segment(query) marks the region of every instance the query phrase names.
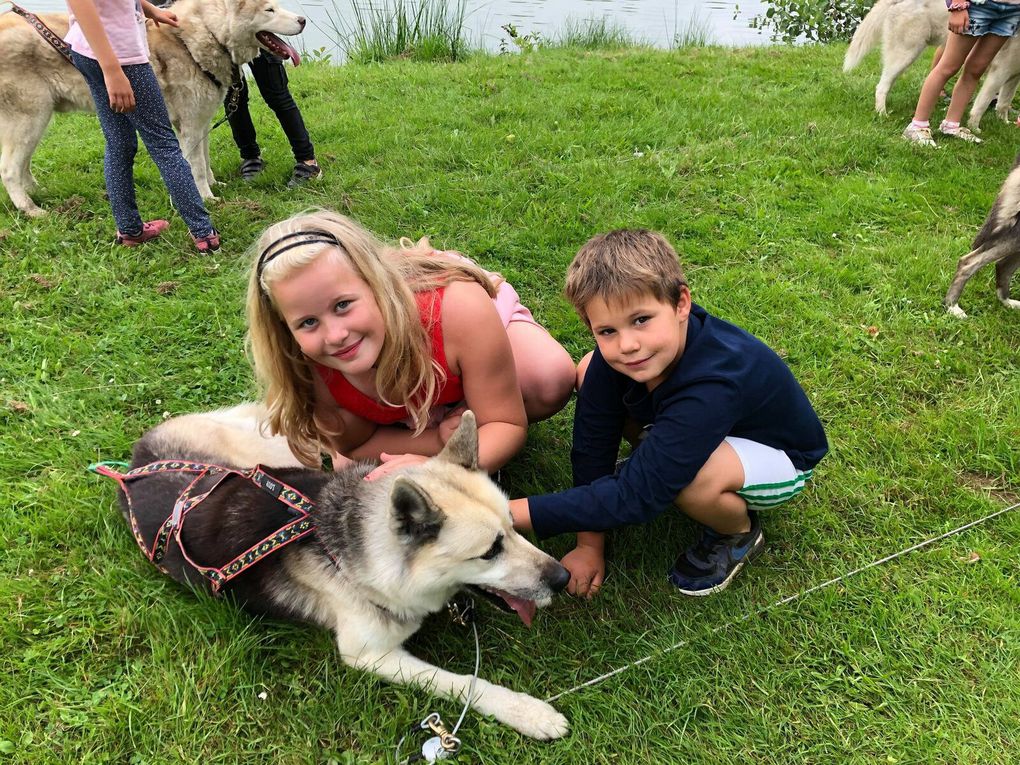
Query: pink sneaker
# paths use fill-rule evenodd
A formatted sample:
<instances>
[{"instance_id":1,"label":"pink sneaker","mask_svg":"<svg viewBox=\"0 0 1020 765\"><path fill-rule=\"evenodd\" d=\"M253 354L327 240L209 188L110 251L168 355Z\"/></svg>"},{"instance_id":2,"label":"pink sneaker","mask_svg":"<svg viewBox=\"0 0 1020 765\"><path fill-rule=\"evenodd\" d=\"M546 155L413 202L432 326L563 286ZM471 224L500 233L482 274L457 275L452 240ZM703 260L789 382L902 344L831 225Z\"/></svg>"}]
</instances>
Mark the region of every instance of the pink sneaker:
<instances>
[{"instance_id":1,"label":"pink sneaker","mask_svg":"<svg viewBox=\"0 0 1020 765\"><path fill-rule=\"evenodd\" d=\"M128 247L133 247L144 243L159 236L165 230L169 227L169 222L161 219L143 223L142 230L139 234L133 236L125 235L118 231L116 237L116 243Z\"/></svg>"},{"instance_id":2,"label":"pink sneaker","mask_svg":"<svg viewBox=\"0 0 1020 765\"><path fill-rule=\"evenodd\" d=\"M199 253L203 254L220 249L221 242L219 233L214 229L208 235L201 237L191 236Z\"/></svg>"}]
</instances>

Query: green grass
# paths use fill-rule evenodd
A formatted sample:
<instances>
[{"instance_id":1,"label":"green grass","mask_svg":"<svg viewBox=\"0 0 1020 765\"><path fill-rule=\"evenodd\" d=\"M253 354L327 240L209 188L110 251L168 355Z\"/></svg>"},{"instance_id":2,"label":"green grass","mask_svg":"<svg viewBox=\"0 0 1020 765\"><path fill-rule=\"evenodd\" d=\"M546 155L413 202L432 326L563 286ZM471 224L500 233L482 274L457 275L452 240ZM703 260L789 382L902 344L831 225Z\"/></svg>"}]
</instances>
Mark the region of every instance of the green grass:
<instances>
[{"instance_id":1,"label":"green grass","mask_svg":"<svg viewBox=\"0 0 1020 765\"><path fill-rule=\"evenodd\" d=\"M1020 318L993 299L991 273L980 272L964 293L965 323L946 316L939 301L1012 162L1017 128L986 119L983 146L944 143L938 152L921 151L898 138L919 89L922 66L910 70L891 93L889 120L872 115L875 58L849 76L840 73L843 46L791 48L586 52L551 49L520 56L474 57L465 63L299 68L290 78L327 175L299 192L284 188L293 161L274 117L256 100L253 106L268 168L251 186L232 179L239 159L225 127L212 134L213 166L225 184L211 210L226 244L215 256L196 257L179 218L161 239L133 251L112 246L113 223L102 193L101 138L92 116L58 117L36 157L37 200L54 214L26 221L0 200L0 672L0 763L372 763L386 761L405 726L435 709L451 724L460 706L344 668L326 631L248 619L228 605L182 591L145 563L118 514L113 483L84 472L88 462L126 457L135 438L165 416L236 402L255 393L242 347L246 249L266 223L311 205L333 205L388 238L427 236L507 275L539 317L577 358L593 344L560 295L561 275L574 252L590 235L622 224L660 228L681 251L697 302L756 333L785 356L825 422L832 448L803 497L764 518L769 550L729 591L705 600L681 599L671 592L663 573L692 530L676 516L615 534L610 579L596 602L559 598L529 632L508 616L482 609L482 675L543 698L682 640L677 650L556 702L574 728L563 742L540 745L473 713L464 724L465 763L1012 763L1020 710L1020 514L1013 513L719 633L712 630L742 614L1018 501ZM532 429L528 449L503 473L513 495L567 486L570 409ZM472 637L437 617L409 645L425 658L466 673L474 662ZM169 201L148 158L138 165L139 204L149 218L168 214ZM546 544L557 555L571 544L565 537Z\"/></svg>"}]
</instances>

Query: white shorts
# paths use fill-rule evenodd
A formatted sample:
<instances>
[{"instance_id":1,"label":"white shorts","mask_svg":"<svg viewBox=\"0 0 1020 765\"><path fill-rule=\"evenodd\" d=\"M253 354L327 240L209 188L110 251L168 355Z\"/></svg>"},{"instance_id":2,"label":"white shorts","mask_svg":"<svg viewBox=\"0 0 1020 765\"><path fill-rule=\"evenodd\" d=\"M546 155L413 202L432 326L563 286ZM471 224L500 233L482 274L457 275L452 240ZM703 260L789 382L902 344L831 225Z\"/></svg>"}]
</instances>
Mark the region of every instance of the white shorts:
<instances>
[{"instance_id":1,"label":"white shorts","mask_svg":"<svg viewBox=\"0 0 1020 765\"><path fill-rule=\"evenodd\" d=\"M736 437L728 437L724 439L734 450L742 463L745 475L743 488L736 493L747 502L749 510L761 510L777 506L791 499L801 492L812 474L811 470L803 471L797 470L786 453L781 450L747 439Z\"/></svg>"}]
</instances>

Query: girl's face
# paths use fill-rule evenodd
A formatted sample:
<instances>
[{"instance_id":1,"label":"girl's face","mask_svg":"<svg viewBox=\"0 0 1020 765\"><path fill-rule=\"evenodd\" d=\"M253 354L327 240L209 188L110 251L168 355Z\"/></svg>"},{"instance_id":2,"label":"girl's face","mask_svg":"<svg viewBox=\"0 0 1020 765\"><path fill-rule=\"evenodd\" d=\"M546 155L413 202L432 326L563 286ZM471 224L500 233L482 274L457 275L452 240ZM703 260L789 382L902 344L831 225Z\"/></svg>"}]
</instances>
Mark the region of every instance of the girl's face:
<instances>
[{"instance_id":1,"label":"girl's face","mask_svg":"<svg viewBox=\"0 0 1020 765\"><path fill-rule=\"evenodd\" d=\"M385 336L383 319L375 298L369 287L342 255L338 257L336 251L327 249L310 263L275 283L271 290L279 313L307 358L337 371L349 378L370 373L379 358Z\"/></svg>"}]
</instances>

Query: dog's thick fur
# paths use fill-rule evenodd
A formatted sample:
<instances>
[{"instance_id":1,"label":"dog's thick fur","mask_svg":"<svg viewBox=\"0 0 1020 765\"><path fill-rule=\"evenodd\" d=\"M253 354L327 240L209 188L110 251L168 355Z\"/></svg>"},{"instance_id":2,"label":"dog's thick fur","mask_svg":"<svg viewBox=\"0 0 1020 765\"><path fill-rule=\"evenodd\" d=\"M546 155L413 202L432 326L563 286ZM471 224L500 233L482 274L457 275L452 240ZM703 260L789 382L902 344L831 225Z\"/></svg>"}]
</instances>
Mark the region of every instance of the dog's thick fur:
<instances>
[{"instance_id":1,"label":"dog's thick fur","mask_svg":"<svg viewBox=\"0 0 1020 765\"><path fill-rule=\"evenodd\" d=\"M172 7L179 20L179 28L146 22L151 61L167 105L169 114L203 200L213 198L211 187L215 182L209 162L208 133L211 121L223 101L235 67L253 59L261 47L282 56L293 57L294 50L274 36L300 34L306 20L281 8L276 0L181 0ZM54 111L95 111L85 79L20 16L9 13L0 16L0 178L16 208L33 217L44 213L29 196L37 185L30 168L31 158ZM58 35L64 37L69 29L67 14L40 14L40 18ZM209 73L219 82L218 86L202 71Z\"/></svg>"},{"instance_id":2,"label":"dog's thick fur","mask_svg":"<svg viewBox=\"0 0 1020 765\"><path fill-rule=\"evenodd\" d=\"M981 267L994 262L996 267L996 294L1001 303L1008 308L1020 309L1020 301L1010 299L1010 280L1020 264L1020 156L1018 156L997 197L983 227L973 242L971 251L960 258L955 276L944 300L945 305L950 313L960 318L966 318L966 314L959 306L959 299L966 283Z\"/></svg>"},{"instance_id":3,"label":"dog's thick fur","mask_svg":"<svg viewBox=\"0 0 1020 765\"><path fill-rule=\"evenodd\" d=\"M315 623L334 631L343 661L395 682L419 684L450 698L466 698L471 677L448 672L412 656L401 647L428 615L441 610L455 593L468 585L503 599L529 622L536 606L544 606L570 579L566 569L513 530L507 498L477 465L477 424L469 411L439 457L370 482L362 480L372 466L360 465L328 475L300 466L282 437L266 437L259 430L260 409L255 404L171 419L145 434L135 446L132 468L158 460L177 459L242 468L263 464L267 472L312 498L317 533L274 552L223 587L251 612ZM219 567L293 518L273 497L242 478L232 477L187 515L182 536L185 548L196 562ZM528 736L547 740L567 733L567 720L547 703L478 678L472 705ZM134 514L145 525L160 524L170 513L176 498L194 476L160 472L129 483ZM172 577L194 584L199 576L169 555L163 565Z\"/></svg>"},{"instance_id":4,"label":"dog's thick fur","mask_svg":"<svg viewBox=\"0 0 1020 765\"><path fill-rule=\"evenodd\" d=\"M878 0L862 21L855 32L844 59L844 71L849 71L856 67L868 52L880 42L882 47L882 72L875 90L875 110L881 114L887 114L887 96L896 79L916 60L929 45L944 45L948 34L948 14L943 0ZM1003 119L1008 119L1008 109L1020 80L1020 46L1012 38L998 53L984 76L984 81L971 109L968 124L976 130L984 113L993 99L997 99L996 111Z\"/></svg>"}]
</instances>

